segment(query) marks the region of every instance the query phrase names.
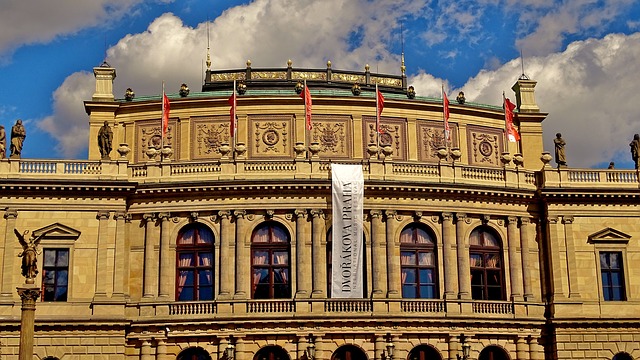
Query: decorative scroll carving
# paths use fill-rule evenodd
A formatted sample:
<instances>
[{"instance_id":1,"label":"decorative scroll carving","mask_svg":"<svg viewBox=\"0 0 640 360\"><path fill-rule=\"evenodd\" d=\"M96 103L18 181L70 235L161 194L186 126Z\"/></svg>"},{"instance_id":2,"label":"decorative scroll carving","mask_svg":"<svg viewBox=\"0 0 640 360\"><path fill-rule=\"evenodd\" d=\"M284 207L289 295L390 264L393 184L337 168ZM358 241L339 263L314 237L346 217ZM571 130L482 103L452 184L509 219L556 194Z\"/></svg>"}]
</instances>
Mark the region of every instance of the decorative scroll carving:
<instances>
[{"instance_id":1,"label":"decorative scroll carving","mask_svg":"<svg viewBox=\"0 0 640 360\"><path fill-rule=\"evenodd\" d=\"M195 135L195 140L192 144L191 155L192 159L208 159L221 157L220 148L223 143L229 143L230 139L229 126L229 120L228 116L217 116L213 117L200 117L191 119L191 133Z\"/></svg>"},{"instance_id":2,"label":"decorative scroll carving","mask_svg":"<svg viewBox=\"0 0 640 360\"><path fill-rule=\"evenodd\" d=\"M327 79L327 73L325 72L307 72L293 71L291 77L295 80L322 80L326 81Z\"/></svg>"},{"instance_id":3,"label":"decorative scroll carving","mask_svg":"<svg viewBox=\"0 0 640 360\"><path fill-rule=\"evenodd\" d=\"M250 135L251 136L250 143L252 143L250 150L252 157L292 157L291 134L293 115L270 115L268 116L258 116L249 119L253 130Z\"/></svg>"},{"instance_id":4,"label":"decorative scroll carving","mask_svg":"<svg viewBox=\"0 0 640 360\"><path fill-rule=\"evenodd\" d=\"M318 155L322 158L348 158L352 155L350 154L351 144L351 138L347 134L351 134L350 127L351 118L348 116L318 116L314 118L314 126L310 133L310 143L317 142L320 148Z\"/></svg>"},{"instance_id":5,"label":"decorative scroll carving","mask_svg":"<svg viewBox=\"0 0 640 360\"><path fill-rule=\"evenodd\" d=\"M473 165L489 165L500 166L501 164L500 159L501 149L503 149L503 136L500 130L480 127L470 127L468 129L468 136L469 142L468 146L469 150L469 162Z\"/></svg>"},{"instance_id":6,"label":"decorative scroll carving","mask_svg":"<svg viewBox=\"0 0 640 360\"><path fill-rule=\"evenodd\" d=\"M401 79L391 78L385 77L371 76L370 80L372 84L375 84L392 87L402 87L402 81Z\"/></svg>"},{"instance_id":7,"label":"decorative scroll carving","mask_svg":"<svg viewBox=\"0 0 640 360\"><path fill-rule=\"evenodd\" d=\"M251 78L254 79L269 79L282 80L286 80L286 75L287 75L286 71L256 71L251 73Z\"/></svg>"},{"instance_id":8,"label":"decorative scroll carving","mask_svg":"<svg viewBox=\"0 0 640 360\"><path fill-rule=\"evenodd\" d=\"M393 152L391 156L395 160L404 160L407 158L406 151L407 153L406 126L406 120L397 118L381 117L380 126L383 131L383 133L379 135L380 146L383 147L390 146ZM363 132L366 139L363 143L363 153L367 159L370 156L366 148L371 144L377 144L377 138L375 126L375 117L371 116L363 116Z\"/></svg>"},{"instance_id":9,"label":"decorative scroll carving","mask_svg":"<svg viewBox=\"0 0 640 360\"><path fill-rule=\"evenodd\" d=\"M241 80L245 80L246 78L246 72L237 72L235 73L229 73L211 74L211 81L224 81Z\"/></svg>"},{"instance_id":10,"label":"decorative scroll carving","mask_svg":"<svg viewBox=\"0 0 640 360\"><path fill-rule=\"evenodd\" d=\"M177 121L170 119L166 135L163 141L162 136L161 122L159 118L158 120L152 120L136 122L136 141L134 146L135 150L135 161L137 162L149 159L148 152L159 154L163 146L167 146L173 149L173 152L169 159L175 159L175 154L178 153L178 149L174 147L175 130Z\"/></svg>"},{"instance_id":11,"label":"decorative scroll carving","mask_svg":"<svg viewBox=\"0 0 640 360\"><path fill-rule=\"evenodd\" d=\"M437 162L439 159L437 153L438 149L445 146L444 129L444 123L441 121L432 121L418 120L417 122L419 161L430 162ZM449 145L449 147L454 148L458 147L458 129L456 124L450 122L451 138Z\"/></svg>"},{"instance_id":12,"label":"decorative scroll carving","mask_svg":"<svg viewBox=\"0 0 640 360\"><path fill-rule=\"evenodd\" d=\"M364 75L353 74L343 73L339 73L333 72L332 75L332 81L336 81L352 83L357 83L355 82L362 84L366 82L366 79Z\"/></svg>"}]
</instances>

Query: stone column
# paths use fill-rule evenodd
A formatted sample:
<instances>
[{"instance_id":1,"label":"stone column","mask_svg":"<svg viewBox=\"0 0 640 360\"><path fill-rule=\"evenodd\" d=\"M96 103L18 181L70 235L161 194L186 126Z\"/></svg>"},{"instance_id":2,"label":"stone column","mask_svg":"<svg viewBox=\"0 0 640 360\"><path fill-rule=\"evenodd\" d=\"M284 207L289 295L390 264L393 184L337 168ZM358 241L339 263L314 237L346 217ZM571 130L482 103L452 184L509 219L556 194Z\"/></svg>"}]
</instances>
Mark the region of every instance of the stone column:
<instances>
[{"instance_id":1,"label":"stone column","mask_svg":"<svg viewBox=\"0 0 640 360\"><path fill-rule=\"evenodd\" d=\"M234 283L234 265L233 267L235 251L235 232L231 221L232 217L230 210L223 210L218 212L221 227L220 246L220 273L219 296L220 299L230 299L234 291L233 287Z\"/></svg>"},{"instance_id":2,"label":"stone column","mask_svg":"<svg viewBox=\"0 0 640 360\"><path fill-rule=\"evenodd\" d=\"M520 233L521 251L522 263L523 275L524 297L524 301L533 301L534 299L533 291L532 286L532 273L534 269L530 268L530 261L529 228L530 220L526 217L520 217Z\"/></svg>"},{"instance_id":3,"label":"stone column","mask_svg":"<svg viewBox=\"0 0 640 360\"><path fill-rule=\"evenodd\" d=\"M384 241L387 233L384 230L382 220L382 211L378 210L370 210L370 215L372 230L372 242L371 246L372 250L372 294L374 298L382 298L386 292L385 286L386 280L384 276L386 273L386 262L384 258Z\"/></svg>"},{"instance_id":4,"label":"stone column","mask_svg":"<svg viewBox=\"0 0 640 360\"><path fill-rule=\"evenodd\" d=\"M295 209L296 229L296 269L297 287L296 298L308 298L311 292L310 282L312 275L312 270L310 264L309 243L308 238L309 239L307 215L307 211L304 209Z\"/></svg>"},{"instance_id":5,"label":"stone column","mask_svg":"<svg viewBox=\"0 0 640 360\"><path fill-rule=\"evenodd\" d=\"M151 345L151 341L147 339L146 339L142 341L141 352L140 360L153 360L153 350Z\"/></svg>"},{"instance_id":6,"label":"stone column","mask_svg":"<svg viewBox=\"0 0 640 360\"><path fill-rule=\"evenodd\" d=\"M401 292L400 259L399 246L396 244L400 242L396 240L395 235L397 230L397 226L399 218L395 210L385 210L386 230L386 246L388 289L388 298L401 298Z\"/></svg>"},{"instance_id":7,"label":"stone column","mask_svg":"<svg viewBox=\"0 0 640 360\"><path fill-rule=\"evenodd\" d=\"M442 213L443 252L444 282L444 299L456 299L458 295L457 281L458 277L458 265L456 264L455 233L455 227L453 223L453 213Z\"/></svg>"},{"instance_id":8,"label":"stone column","mask_svg":"<svg viewBox=\"0 0 640 360\"><path fill-rule=\"evenodd\" d=\"M384 334L375 334L374 337L375 337L374 348L374 355L373 359L383 359L383 353L385 349L385 343L386 343ZM389 359L384 359L387 360Z\"/></svg>"},{"instance_id":9,"label":"stone column","mask_svg":"<svg viewBox=\"0 0 640 360\"><path fill-rule=\"evenodd\" d=\"M465 300L471 299L471 287L470 264L468 247L465 235L466 225L465 225L467 216L463 213L456 213L456 234L457 248L458 268L459 290L458 298Z\"/></svg>"},{"instance_id":10,"label":"stone column","mask_svg":"<svg viewBox=\"0 0 640 360\"><path fill-rule=\"evenodd\" d=\"M567 269L569 281L569 298L576 299L581 298L580 287L578 280L578 275L577 262L575 254L575 244L573 234L572 224L574 220L574 216L564 216L562 221L564 225L565 229L566 252L567 256Z\"/></svg>"},{"instance_id":11,"label":"stone column","mask_svg":"<svg viewBox=\"0 0 640 360\"><path fill-rule=\"evenodd\" d=\"M14 259L17 255L14 250L18 240L14 232L16 220L18 213L15 209L7 209L3 215L6 220L4 244L4 250L2 262L2 282L1 287L0 300L13 302L13 295L12 290L14 270Z\"/></svg>"},{"instance_id":12,"label":"stone column","mask_svg":"<svg viewBox=\"0 0 640 360\"><path fill-rule=\"evenodd\" d=\"M25 285L18 287L17 290L22 302L21 313L20 335L19 354L19 360L33 360L34 356L33 348L34 332L34 321L36 305L36 301L40 296L40 288L33 284L25 284Z\"/></svg>"},{"instance_id":13,"label":"stone column","mask_svg":"<svg viewBox=\"0 0 640 360\"><path fill-rule=\"evenodd\" d=\"M170 238L169 225L170 213L164 212L159 214L160 224L161 224L160 245L160 284L159 297L163 300L169 300L172 288L175 282L174 276L172 276L175 262L175 257L170 256L169 246Z\"/></svg>"},{"instance_id":14,"label":"stone column","mask_svg":"<svg viewBox=\"0 0 640 360\"><path fill-rule=\"evenodd\" d=\"M312 224L312 298L324 298L327 286L326 264L328 263L328 259L326 259L326 247L322 246L323 240L324 226L323 219L324 215L322 210L318 209L311 210Z\"/></svg>"},{"instance_id":15,"label":"stone column","mask_svg":"<svg viewBox=\"0 0 640 360\"><path fill-rule=\"evenodd\" d=\"M459 337L450 335L448 344L449 356L447 359L452 360L457 360L457 356L455 355L459 354L460 350L460 346ZM462 355L461 352L460 355Z\"/></svg>"},{"instance_id":16,"label":"stone column","mask_svg":"<svg viewBox=\"0 0 640 360\"><path fill-rule=\"evenodd\" d=\"M143 215L143 219L145 222L145 245L144 268L144 278L143 297L149 299L155 298L157 291L157 259L155 250L156 236L155 238L156 233L155 228L156 215L152 213L147 213Z\"/></svg>"},{"instance_id":17,"label":"stone column","mask_svg":"<svg viewBox=\"0 0 640 360\"><path fill-rule=\"evenodd\" d=\"M110 214L109 211L98 211L96 218L99 221L98 226L97 253L96 274L96 279L95 298L107 298L107 290L109 286L109 275L111 272L107 270L108 234L108 222Z\"/></svg>"},{"instance_id":18,"label":"stone column","mask_svg":"<svg viewBox=\"0 0 640 360\"><path fill-rule=\"evenodd\" d=\"M520 241L520 236L518 233L518 218L514 216L509 216L507 219L507 230L508 244L509 268L511 284L511 300L516 301L523 301L523 292L521 255L518 254L518 249Z\"/></svg>"},{"instance_id":19,"label":"stone column","mask_svg":"<svg viewBox=\"0 0 640 360\"><path fill-rule=\"evenodd\" d=\"M233 212L236 219L236 262L235 267L237 271L236 276L236 292L234 298L237 299L245 299L250 298L251 290L250 276L251 266L251 258L250 243L251 239L246 239L247 217L246 211L242 210L237 210Z\"/></svg>"},{"instance_id":20,"label":"stone column","mask_svg":"<svg viewBox=\"0 0 640 360\"><path fill-rule=\"evenodd\" d=\"M529 352L530 360L543 360L544 358L544 347L539 343L539 339L531 336L528 340L529 340Z\"/></svg>"},{"instance_id":21,"label":"stone column","mask_svg":"<svg viewBox=\"0 0 640 360\"><path fill-rule=\"evenodd\" d=\"M157 355L157 360L169 360L169 357L167 353L167 347L166 343L164 339L158 339L157 342L157 347L156 351Z\"/></svg>"},{"instance_id":22,"label":"stone column","mask_svg":"<svg viewBox=\"0 0 640 360\"><path fill-rule=\"evenodd\" d=\"M529 355L527 343L525 338L521 336L517 336L519 337L516 340L516 354L517 360L529 360Z\"/></svg>"},{"instance_id":23,"label":"stone column","mask_svg":"<svg viewBox=\"0 0 640 360\"><path fill-rule=\"evenodd\" d=\"M114 263L114 277L112 295L113 298L117 298L123 301L125 294L124 289L125 279L128 279L128 275L125 271L125 264L128 263L128 259L125 259L127 253L128 247L125 247L125 220L128 215L124 212L118 212L114 214L113 218L116 222L115 248Z\"/></svg>"},{"instance_id":24,"label":"stone column","mask_svg":"<svg viewBox=\"0 0 640 360\"><path fill-rule=\"evenodd\" d=\"M235 341L235 359L233 360L247 360L251 358L252 358L253 354L251 354L247 353L247 348L246 343L244 339L244 337L237 337Z\"/></svg>"},{"instance_id":25,"label":"stone column","mask_svg":"<svg viewBox=\"0 0 640 360\"><path fill-rule=\"evenodd\" d=\"M550 263L545 266L545 272L550 272L549 276L551 283L553 300L566 299L566 293L563 285L564 271L566 268L566 261L563 263L560 258L560 254L561 248L558 221L558 217L551 217L547 219L547 231L549 235L549 242L547 242L547 248L546 250Z\"/></svg>"}]
</instances>

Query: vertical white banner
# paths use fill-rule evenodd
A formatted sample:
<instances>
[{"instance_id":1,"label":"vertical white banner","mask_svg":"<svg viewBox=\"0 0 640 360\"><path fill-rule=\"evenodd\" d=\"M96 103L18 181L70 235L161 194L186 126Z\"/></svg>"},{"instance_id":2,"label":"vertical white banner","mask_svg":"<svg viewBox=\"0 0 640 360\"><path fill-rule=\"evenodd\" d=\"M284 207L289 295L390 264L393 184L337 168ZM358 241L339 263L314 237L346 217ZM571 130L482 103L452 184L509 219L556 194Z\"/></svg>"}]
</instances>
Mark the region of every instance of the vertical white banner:
<instances>
[{"instance_id":1,"label":"vertical white banner","mask_svg":"<svg viewBox=\"0 0 640 360\"><path fill-rule=\"evenodd\" d=\"M331 164L332 180L332 275L331 298L363 298L363 227L364 178L361 165Z\"/></svg>"}]
</instances>

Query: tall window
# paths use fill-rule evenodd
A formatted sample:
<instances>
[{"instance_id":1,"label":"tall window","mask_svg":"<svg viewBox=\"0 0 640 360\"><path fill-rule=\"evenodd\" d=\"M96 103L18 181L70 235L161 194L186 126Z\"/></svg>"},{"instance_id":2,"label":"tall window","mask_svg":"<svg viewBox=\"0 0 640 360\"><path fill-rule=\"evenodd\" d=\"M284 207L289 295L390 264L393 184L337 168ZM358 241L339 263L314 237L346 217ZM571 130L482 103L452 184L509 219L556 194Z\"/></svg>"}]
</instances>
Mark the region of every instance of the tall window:
<instances>
[{"instance_id":1,"label":"tall window","mask_svg":"<svg viewBox=\"0 0 640 360\"><path fill-rule=\"evenodd\" d=\"M497 346L489 346L485 348L481 351L481 352L478 359L481 360L509 360L509 358L503 349Z\"/></svg>"},{"instance_id":2,"label":"tall window","mask_svg":"<svg viewBox=\"0 0 640 360\"><path fill-rule=\"evenodd\" d=\"M367 360L367 356L362 349L353 345L343 345L336 350L333 354L330 360Z\"/></svg>"},{"instance_id":3,"label":"tall window","mask_svg":"<svg viewBox=\"0 0 640 360\"><path fill-rule=\"evenodd\" d=\"M426 345L420 345L410 351L408 358L410 360L441 360L442 358L436 349L430 346Z\"/></svg>"},{"instance_id":4,"label":"tall window","mask_svg":"<svg viewBox=\"0 0 640 360\"><path fill-rule=\"evenodd\" d=\"M213 300L213 233L209 228L201 224L196 224L188 225L180 231L177 241L177 267L176 290L176 298L178 301Z\"/></svg>"},{"instance_id":5,"label":"tall window","mask_svg":"<svg viewBox=\"0 0 640 360\"><path fill-rule=\"evenodd\" d=\"M504 278L501 255L501 244L499 238L491 228L482 226L472 231L470 238L470 258L472 298L478 300L504 300L503 278Z\"/></svg>"},{"instance_id":6,"label":"tall window","mask_svg":"<svg viewBox=\"0 0 640 360\"><path fill-rule=\"evenodd\" d=\"M260 349L254 356L253 360L289 360L290 358L285 350L279 346L267 346Z\"/></svg>"},{"instance_id":7,"label":"tall window","mask_svg":"<svg viewBox=\"0 0 640 360\"><path fill-rule=\"evenodd\" d=\"M333 249L332 240L332 230L330 229L327 234L326 257L327 257L326 261L327 265L326 269L327 285L327 297L330 298L331 297L332 277L332 253ZM363 241L362 248L362 262L363 266L362 277L363 297L366 298L367 296L367 268L366 245L366 238L364 232L362 236Z\"/></svg>"},{"instance_id":8,"label":"tall window","mask_svg":"<svg viewBox=\"0 0 640 360\"><path fill-rule=\"evenodd\" d=\"M435 244L434 237L431 232L425 227L416 223L408 225L400 234L402 291L403 298L417 298L430 299L437 298L437 283L435 253Z\"/></svg>"},{"instance_id":9,"label":"tall window","mask_svg":"<svg viewBox=\"0 0 640 360\"><path fill-rule=\"evenodd\" d=\"M291 298L290 271L290 237L287 231L280 225L274 222L268 222L254 230L252 237L252 243L251 247L252 255L252 299L260 299Z\"/></svg>"},{"instance_id":10,"label":"tall window","mask_svg":"<svg viewBox=\"0 0 640 360\"><path fill-rule=\"evenodd\" d=\"M68 287L69 257L69 249L44 249L44 256L42 288L43 288L42 297L42 301L67 301Z\"/></svg>"},{"instance_id":11,"label":"tall window","mask_svg":"<svg viewBox=\"0 0 640 360\"><path fill-rule=\"evenodd\" d=\"M207 351L200 347L189 347L181 352L177 357L177 360L211 360L211 357Z\"/></svg>"},{"instance_id":12,"label":"tall window","mask_svg":"<svg viewBox=\"0 0 640 360\"><path fill-rule=\"evenodd\" d=\"M600 252L600 264L604 301L622 301L626 300L624 285L624 280L622 262L622 252Z\"/></svg>"}]
</instances>

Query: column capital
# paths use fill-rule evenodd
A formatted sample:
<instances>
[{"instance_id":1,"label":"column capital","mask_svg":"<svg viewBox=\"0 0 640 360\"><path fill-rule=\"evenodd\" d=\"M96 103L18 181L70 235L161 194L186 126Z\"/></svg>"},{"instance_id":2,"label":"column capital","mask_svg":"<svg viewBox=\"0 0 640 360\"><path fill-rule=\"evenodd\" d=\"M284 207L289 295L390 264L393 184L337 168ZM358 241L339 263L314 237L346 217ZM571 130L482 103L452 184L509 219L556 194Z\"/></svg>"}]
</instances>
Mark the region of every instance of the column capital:
<instances>
[{"instance_id":1,"label":"column capital","mask_svg":"<svg viewBox=\"0 0 640 360\"><path fill-rule=\"evenodd\" d=\"M514 216L509 216L505 219L507 219L507 224L510 225L517 225L518 223L518 217Z\"/></svg>"},{"instance_id":2,"label":"column capital","mask_svg":"<svg viewBox=\"0 0 640 360\"><path fill-rule=\"evenodd\" d=\"M40 288L36 287L18 287L17 290L20 297L25 304L33 303L35 305L36 300L40 297L40 292L41 294Z\"/></svg>"},{"instance_id":3,"label":"column capital","mask_svg":"<svg viewBox=\"0 0 640 360\"><path fill-rule=\"evenodd\" d=\"M161 212L163 213L159 213L158 216L159 219L164 222L165 221L169 220L169 219L171 215L169 212Z\"/></svg>"},{"instance_id":4,"label":"column capital","mask_svg":"<svg viewBox=\"0 0 640 360\"><path fill-rule=\"evenodd\" d=\"M311 208L310 213L313 219L314 218L324 218L324 213L322 209L312 209Z\"/></svg>"},{"instance_id":5,"label":"column capital","mask_svg":"<svg viewBox=\"0 0 640 360\"><path fill-rule=\"evenodd\" d=\"M6 219L16 219L18 215L18 211L14 209L8 208L5 210L4 217Z\"/></svg>"},{"instance_id":6,"label":"column capital","mask_svg":"<svg viewBox=\"0 0 640 360\"><path fill-rule=\"evenodd\" d=\"M562 223L565 224L572 224L574 220L574 218L571 214L571 216L563 216Z\"/></svg>"},{"instance_id":7,"label":"column capital","mask_svg":"<svg viewBox=\"0 0 640 360\"><path fill-rule=\"evenodd\" d=\"M157 214L155 213L146 213L141 217L147 222L152 222L156 220L157 218Z\"/></svg>"},{"instance_id":8,"label":"column capital","mask_svg":"<svg viewBox=\"0 0 640 360\"><path fill-rule=\"evenodd\" d=\"M220 210L219 212L218 210L218 215L221 219L225 219L227 220L231 219L232 214L230 210Z\"/></svg>"},{"instance_id":9,"label":"column capital","mask_svg":"<svg viewBox=\"0 0 640 360\"><path fill-rule=\"evenodd\" d=\"M306 209L297 209L293 211L296 218L297 219L306 219L308 213Z\"/></svg>"},{"instance_id":10,"label":"column capital","mask_svg":"<svg viewBox=\"0 0 640 360\"><path fill-rule=\"evenodd\" d=\"M525 226L531 223L531 219L528 217L520 217L520 224L524 226Z\"/></svg>"},{"instance_id":11,"label":"column capital","mask_svg":"<svg viewBox=\"0 0 640 360\"><path fill-rule=\"evenodd\" d=\"M96 217L97 220L108 220L110 215L110 212L108 211L98 211Z\"/></svg>"},{"instance_id":12,"label":"column capital","mask_svg":"<svg viewBox=\"0 0 640 360\"><path fill-rule=\"evenodd\" d=\"M130 214L127 213L122 211L120 211L114 213L113 219L117 221L120 220L120 221L127 220L128 215L130 218Z\"/></svg>"},{"instance_id":13,"label":"column capital","mask_svg":"<svg viewBox=\"0 0 640 360\"><path fill-rule=\"evenodd\" d=\"M245 218L247 217L247 211L245 210L235 210L234 209L233 214L236 219Z\"/></svg>"},{"instance_id":14,"label":"column capital","mask_svg":"<svg viewBox=\"0 0 640 360\"><path fill-rule=\"evenodd\" d=\"M385 210L384 213L384 217L386 221L394 220L398 221L402 220L402 216L398 214L397 210Z\"/></svg>"},{"instance_id":15,"label":"column capital","mask_svg":"<svg viewBox=\"0 0 640 360\"><path fill-rule=\"evenodd\" d=\"M372 219L377 218L382 218L382 210L378 210L374 209L369 211L369 214Z\"/></svg>"},{"instance_id":16,"label":"column capital","mask_svg":"<svg viewBox=\"0 0 640 360\"><path fill-rule=\"evenodd\" d=\"M453 221L453 213L447 212L443 212L441 215L442 220L443 222L448 221Z\"/></svg>"},{"instance_id":17,"label":"column capital","mask_svg":"<svg viewBox=\"0 0 640 360\"><path fill-rule=\"evenodd\" d=\"M548 217L547 222L550 224L557 224L558 220L558 217L556 216L550 216L552 217Z\"/></svg>"},{"instance_id":18,"label":"column capital","mask_svg":"<svg viewBox=\"0 0 640 360\"><path fill-rule=\"evenodd\" d=\"M423 215L423 212L421 211L415 211L413 215L414 219L414 221L418 222L422 219Z\"/></svg>"},{"instance_id":19,"label":"column capital","mask_svg":"<svg viewBox=\"0 0 640 360\"><path fill-rule=\"evenodd\" d=\"M455 218L457 222L464 221L467 219L468 219L468 217L466 213L455 213Z\"/></svg>"}]
</instances>

